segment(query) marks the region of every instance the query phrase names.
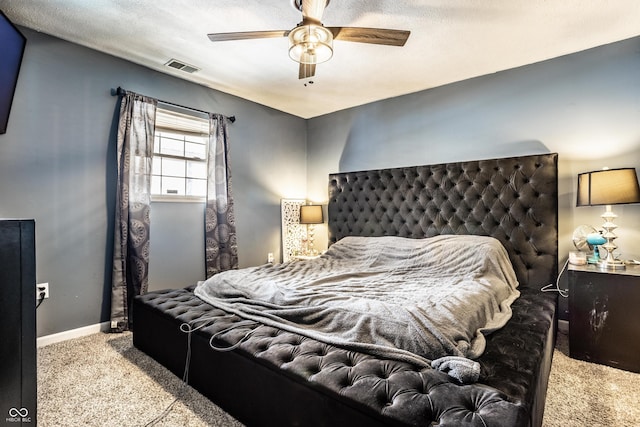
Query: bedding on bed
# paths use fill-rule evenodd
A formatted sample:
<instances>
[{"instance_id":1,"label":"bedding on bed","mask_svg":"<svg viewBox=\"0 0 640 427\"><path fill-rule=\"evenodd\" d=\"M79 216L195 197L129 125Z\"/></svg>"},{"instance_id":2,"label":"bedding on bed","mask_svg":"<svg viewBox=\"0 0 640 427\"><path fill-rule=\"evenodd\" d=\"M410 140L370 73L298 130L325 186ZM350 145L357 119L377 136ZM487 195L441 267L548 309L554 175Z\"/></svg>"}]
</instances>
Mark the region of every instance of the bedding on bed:
<instances>
[{"instance_id":1,"label":"bedding on bed","mask_svg":"<svg viewBox=\"0 0 640 427\"><path fill-rule=\"evenodd\" d=\"M431 361L449 356L475 360L485 349L484 335L502 327L511 317L511 304L519 295L517 279L504 248L499 241L491 237L443 235L424 239L413 239L389 236L383 237L346 237L332 245L326 253L316 259L226 271L198 284L194 294L209 304L249 320L255 321L348 349L431 367ZM447 367L452 362L450 357L440 362Z\"/></svg>"}]
</instances>

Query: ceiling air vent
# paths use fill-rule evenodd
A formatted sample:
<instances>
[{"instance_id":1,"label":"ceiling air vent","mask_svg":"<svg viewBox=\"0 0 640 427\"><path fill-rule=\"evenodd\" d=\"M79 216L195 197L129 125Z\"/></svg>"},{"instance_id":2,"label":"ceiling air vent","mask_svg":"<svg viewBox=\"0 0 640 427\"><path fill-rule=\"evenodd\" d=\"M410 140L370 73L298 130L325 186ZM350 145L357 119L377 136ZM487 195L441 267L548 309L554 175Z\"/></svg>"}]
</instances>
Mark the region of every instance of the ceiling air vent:
<instances>
[{"instance_id":1,"label":"ceiling air vent","mask_svg":"<svg viewBox=\"0 0 640 427\"><path fill-rule=\"evenodd\" d=\"M199 68L193 66L177 60L176 59L172 59L165 64L165 65L169 67L183 71L189 73L193 73L200 70Z\"/></svg>"}]
</instances>

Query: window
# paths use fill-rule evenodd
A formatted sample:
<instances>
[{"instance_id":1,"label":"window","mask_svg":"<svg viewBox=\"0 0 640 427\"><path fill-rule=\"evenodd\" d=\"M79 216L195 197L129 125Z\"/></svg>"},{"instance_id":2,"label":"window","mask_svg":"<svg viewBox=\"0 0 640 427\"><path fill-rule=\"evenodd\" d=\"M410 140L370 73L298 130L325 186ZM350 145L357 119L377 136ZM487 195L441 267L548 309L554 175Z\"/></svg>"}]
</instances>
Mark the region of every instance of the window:
<instances>
[{"instance_id":1,"label":"window","mask_svg":"<svg viewBox=\"0 0 640 427\"><path fill-rule=\"evenodd\" d=\"M206 197L207 185L207 154L209 122L205 115L197 116L176 111L159 105L156 112L154 148L152 163L151 193L154 200L199 200Z\"/></svg>"}]
</instances>

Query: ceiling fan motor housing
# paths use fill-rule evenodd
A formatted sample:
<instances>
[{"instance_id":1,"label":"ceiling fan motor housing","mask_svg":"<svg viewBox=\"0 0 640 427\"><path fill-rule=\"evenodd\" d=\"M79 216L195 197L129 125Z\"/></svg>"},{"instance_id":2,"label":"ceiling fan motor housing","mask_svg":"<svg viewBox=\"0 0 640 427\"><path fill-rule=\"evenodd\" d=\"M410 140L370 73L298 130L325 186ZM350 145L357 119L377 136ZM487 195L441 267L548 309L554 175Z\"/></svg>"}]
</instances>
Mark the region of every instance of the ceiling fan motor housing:
<instances>
[{"instance_id":1,"label":"ceiling fan motor housing","mask_svg":"<svg viewBox=\"0 0 640 427\"><path fill-rule=\"evenodd\" d=\"M290 42L289 55L294 61L304 64L319 64L327 61L333 56L333 35L330 30L321 25L311 24L304 24L298 26L290 32L288 37Z\"/></svg>"}]
</instances>

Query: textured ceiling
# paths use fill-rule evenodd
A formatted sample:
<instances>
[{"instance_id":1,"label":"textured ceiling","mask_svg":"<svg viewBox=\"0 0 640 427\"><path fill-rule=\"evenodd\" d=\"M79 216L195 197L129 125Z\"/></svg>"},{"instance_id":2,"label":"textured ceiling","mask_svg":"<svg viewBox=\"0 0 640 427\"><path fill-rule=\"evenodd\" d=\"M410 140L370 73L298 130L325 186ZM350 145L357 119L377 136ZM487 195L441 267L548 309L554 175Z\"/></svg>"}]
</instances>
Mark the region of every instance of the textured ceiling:
<instances>
[{"instance_id":1,"label":"textured ceiling","mask_svg":"<svg viewBox=\"0 0 640 427\"><path fill-rule=\"evenodd\" d=\"M533 63L640 35L640 0L331 0L324 13L323 23L327 26L358 26L411 30L411 36L403 48L338 41L334 42L334 58L317 66L316 76L310 80L297 80L298 65L288 57L288 43L286 37L212 43L207 37L207 33L291 29L301 20L301 14L287 0L0 0L0 7L11 20L17 24L114 55L148 67L271 107L304 118L308 118L453 82ZM164 66L172 57L201 69L192 75Z\"/></svg>"}]
</instances>

